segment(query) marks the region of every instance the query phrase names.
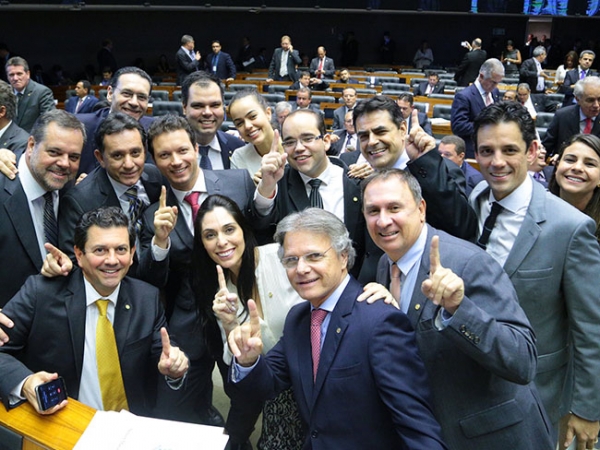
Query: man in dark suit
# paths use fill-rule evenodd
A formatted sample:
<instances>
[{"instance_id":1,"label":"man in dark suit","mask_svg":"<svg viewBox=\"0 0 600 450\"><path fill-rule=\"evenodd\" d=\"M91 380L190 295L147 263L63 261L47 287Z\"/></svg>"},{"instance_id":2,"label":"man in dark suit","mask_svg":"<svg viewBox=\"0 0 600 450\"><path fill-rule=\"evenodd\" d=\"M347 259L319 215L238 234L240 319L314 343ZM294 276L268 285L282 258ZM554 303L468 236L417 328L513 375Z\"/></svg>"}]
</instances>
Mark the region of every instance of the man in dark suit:
<instances>
[{"instance_id":1,"label":"man in dark suit","mask_svg":"<svg viewBox=\"0 0 600 450\"><path fill-rule=\"evenodd\" d=\"M19 127L13 120L16 113L16 98L10 85L4 81L0 81L0 149L7 149L16 153L25 149L29 134Z\"/></svg>"},{"instance_id":2,"label":"man in dark suit","mask_svg":"<svg viewBox=\"0 0 600 450\"><path fill-rule=\"evenodd\" d=\"M438 147L441 156L453 162L459 166L465 177L466 181L466 193L468 197L473 189L479 182L483 181L483 177L480 172L469 164L465 159L465 154L466 148L464 140L458 136L448 135L442 138Z\"/></svg>"},{"instance_id":3,"label":"man in dark suit","mask_svg":"<svg viewBox=\"0 0 600 450\"><path fill-rule=\"evenodd\" d=\"M493 231L479 236L479 243L502 266L514 285L520 304L531 323L537 339L538 365L535 382L554 429L559 431L558 443L566 449L575 435L578 448L593 448L600 426L600 379L597 375L600 368L600 330L596 325L600 320L600 293L592 281L600 271L600 249L595 235L596 225L593 220L546 190L528 175L528 165L536 156L538 148L534 121L522 106L513 102L501 102L484 109L476 120L474 130L477 160L487 184L481 182L472 192L470 200L479 220L479 231L485 226ZM496 215L495 228L488 219L492 213Z\"/></svg>"},{"instance_id":4,"label":"man in dark suit","mask_svg":"<svg viewBox=\"0 0 600 450\"><path fill-rule=\"evenodd\" d=\"M426 208L416 179L408 172L392 169L376 173L364 181L363 188L364 215L371 238L386 253L379 261L377 281L390 289L410 321L416 333L419 352L425 364L433 397L433 410L441 426L444 440L451 450L478 450L531 449L534 441L537 448L552 449L551 427L533 383L537 362L534 332L518 302L512 284L497 262L476 246L425 225Z\"/></svg>"},{"instance_id":5,"label":"man in dark suit","mask_svg":"<svg viewBox=\"0 0 600 450\"><path fill-rule=\"evenodd\" d=\"M321 79L325 78L332 79L335 73L335 65L333 59L326 56L326 51L324 46L320 46L317 50L318 57L312 59L309 68L311 76Z\"/></svg>"},{"instance_id":6,"label":"man in dark suit","mask_svg":"<svg viewBox=\"0 0 600 450\"><path fill-rule=\"evenodd\" d=\"M355 258L352 243L342 222L330 213L314 207L284 218L277 227L276 240L281 246L280 254L291 285L306 302L292 308L287 317L282 338L265 356L261 356L262 345L258 312L254 301L249 301L250 321L229 333L229 345L236 360L231 369L230 387L234 396L250 400L272 398L284 389L291 387L306 433L304 448L325 449L359 448L388 449L447 449L440 437L440 428L432 414L424 367L416 349L413 333L406 316L390 305L380 302L370 305L356 301L363 287L347 273Z\"/></svg>"},{"instance_id":7,"label":"man in dark suit","mask_svg":"<svg viewBox=\"0 0 600 450\"><path fill-rule=\"evenodd\" d=\"M289 88L291 90L298 90L304 87L309 88L315 91L324 91L329 88L329 84L327 82L317 78L311 78L310 72L306 71L301 71L298 80L293 83Z\"/></svg>"},{"instance_id":8,"label":"man in dark suit","mask_svg":"<svg viewBox=\"0 0 600 450\"><path fill-rule=\"evenodd\" d=\"M586 77L575 84L574 91L578 104L560 108L555 114L548 128L543 140L543 144L549 156L557 155L562 147L573 135L581 133L589 133L600 137L600 125L598 117L600 114L600 108L595 100L600 98L600 78L596 77Z\"/></svg>"},{"instance_id":9,"label":"man in dark suit","mask_svg":"<svg viewBox=\"0 0 600 450\"><path fill-rule=\"evenodd\" d=\"M345 87L342 92L342 97L345 104L333 111L334 119L332 126L333 130L340 130L344 128L344 124L345 118L347 113L352 111L357 101L357 93L355 88L351 87Z\"/></svg>"},{"instance_id":10,"label":"man in dark suit","mask_svg":"<svg viewBox=\"0 0 600 450\"><path fill-rule=\"evenodd\" d=\"M467 158L474 158L474 148L472 140L473 124L475 118L487 105L499 101L499 91L496 86L501 82L504 75L504 67L498 59L492 58L482 64L477 80L469 87L455 94L451 110L451 126L453 134L461 137L466 142L466 154Z\"/></svg>"},{"instance_id":11,"label":"man in dark suit","mask_svg":"<svg viewBox=\"0 0 600 450\"><path fill-rule=\"evenodd\" d=\"M73 258L73 234L76 224L83 213L102 206L111 206L120 207L137 227L144 209L158 200L163 179L155 165L145 165L146 155L146 139L144 130L140 123L124 113L117 113L108 116L99 127L95 137L96 141L95 155L101 165L82 181L72 188L63 196L59 213L59 248L69 256ZM129 275L136 276L135 265Z\"/></svg>"},{"instance_id":12,"label":"man in dark suit","mask_svg":"<svg viewBox=\"0 0 600 450\"><path fill-rule=\"evenodd\" d=\"M540 45L533 50L533 56L523 62L520 68L520 83L527 83L530 87L533 93L545 93L545 79L548 78L541 65L546 59L547 55L545 47Z\"/></svg>"},{"instance_id":13,"label":"man in dark suit","mask_svg":"<svg viewBox=\"0 0 600 450\"><path fill-rule=\"evenodd\" d=\"M234 150L245 145L242 140L225 132L220 130L225 117L225 106L223 88L219 80L213 76L203 71L198 71L187 77L182 86L182 100L184 115L196 133L196 140L200 147L200 163L203 168L217 170L230 168L230 158ZM208 158L209 162L205 162L203 158Z\"/></svg>"},{"instance_id":14,"label":"man in dark suit","mask_svg":"<svg viewBox=\"0 0 600 450\"><path fill-rule=\"evenodd\" d=\"M559 87L559 92L565 94L563 101L563 106L569 106L577 102L574 95L574 85L580 80L588 76L598 76L598 72L591 69L591 67L595 59L595 53L591 50L583 50L580 55L578 68L571 70L566 73L563 85Z\"/></svg>"},{"instance_id":15,"label":"man in dark suit","mask_svg":"<svg viewBox=\"0 0 600 450\"><path fill-rule=\"evenodd\" d=\"M242 36L242 44L239 50L236 60L236 66L239 71L247 72L251 72L255 65L256 61L254 51L249 39L247 36Z\"/></svg>"},{"instance_id":16,"label":"man in dark suit","mask_svg":"<svg viewBox=\"0 0 600 450\"><path fill-rule=\"evenodd\" d=\"M469 47L469 51L465 55L455 74L455 80L458 86L467 86L477 79L481 67L487 58L487 52L481 48L482 44L481 39L478 38L473 41L471 45L467 44Z\"/></svg>"},{"instance_id":17,"label":"man in dark suit","mask_svg":"<svg viewBox=\"0 0 600 450\"><path fill-rule=\"evenodd\" d=\"M10 261L10 269L0 271L0 308L21 288L28 276L39 273L46 253L43 243L50 242L57 245L56 212L62 200L59 192L70 180L74 179L85 138L85 131L81 123L68 113L61 110L53 110L42 115L29 138L26 151L18 160L18 175L12 180L4 176L0 176L0 203L2 210L0 217L0 254L6 261Z\"/></svg>"},{"instance_id":18,"label":"man in dark suit","mask_svg":"<svg viewBox=\"0 0 600 450\"><path fill-rule=\"evenodd\" d=\"M439 75L436 73L429 73L427 81L420 82L416 88L413 91L414 96L427 96L431 94L444 94L445 84L439 81Z\"/></svg>"},{"instance_id":19,"label":"man in dark suit","mask_svg":"<svg viewBox=\"0 0 600 450\"><path fill-rule=\"evenodd\" d=\"M292 103L293 109L294 111L299 110L310 110L315 112L319 114L323 114L323 112L318 105L311 103L312 97L312 92L310 88L301 87L297 92L296 97L296 101Z\"/></svg>"},{"instance_id":20,"label":"man in dark suit","mask_svg":"<svg viewBox=\"0 0 600 450\"><path fill-rule=\"evenodd\" d=\"M351 84L359 84L361 83L357 80L350 77L350 73L348 69L346 68L342 68L339 72L339 78L336 83Z\"/></svg>"},{"instance_id":21,"label":"man in dark suit","mask_svg":"<svg viewBox=\"0 0 600 450\"><path fill-rule=\"evenodd\" d=\"M95 155L96 143L94 138L99 127L109 114L120 112L128 115L138 121L145 130L155 118L145 116L151 92L152 80L146 72L134 66L120 68L115 74L107 91L107 100L110 104L110 107L103 108L95 112L86 114L78 114L77 118L85 125L88 138L84 147L80 164L79 173L91 173L98 165L98 161Z\"/></svg>"},{"instance_id":22,"label":"man in dark suit","mask_svg":"<svg viewBox=\"0 0 600 450\"><path fill-rule=\"evenodd\" d=\"M560 107L560 103L553 101L544 94L531 94L529 85L526 83L520 83L517 87L517 99L530 113L533 119L535 120L538 112L545 112L554 113Z\"/></svg>"},{"instance_id":23,"label":"man in dark suit","mask_svg":"<svg viewBox=\"0 0 600 450\"><path fill-rule=\"evenodd\" d=\"M193 37L189 35L183 35L181 39L181 46L176 53L177 71L177 85L181 86L188 75L199 70L200 66L201 55L199 51L194 52L195 42Z\"/></svg>"},{"instance_id":24,"label":"man in dark suit","mask_svg":"<svg viewBox=\"0 0 600 450\"><path fill-rule=\"evenodd\" d=\"M269 67L267 81L297 81L298 77L297 70L297 66L302 63L302 61L297 50L294 50L289 36L283 36L281 39L281 47L276 49L273 54Z\"/></svg>"},{"instance_id":25,"label":"man in dark suit","mask_svg":"<svg viewBox=\"0 0 600 450\"><path fill-rule=\"evenodd\" d=\"M413 108L414 99L413 94L407 92L403 92L398 95L398 97L396 101L402 113L403 117L407 123L407 129L411 129L412 114L414 107ZM419 124L424 131L431 136L433 136L431 125L426 113L421 112L417 110Z\"/></svg>"},{"instance_id":26,"label":"man in dark suit","mask_svg":"<svg viewBox=\"0 0 600 450\"><path fill-rule=\"evenodd\" d=\"M53 93L49 88L30 79L30 73L27 61L19 57L13 57L8 60L5 67L8 80L12 87L17 98L17 112L14 120L18 126L28 132L30 132L35 122L40 115L55 108Z\"/></svg>"},{"instance_id":27,"label":"man in dark suit","mask_svg":"<svg viewBox=\"0 0 600 450\"><path fill-rule=\"evenodd\" d=\"M89 94L91 86L89 81L85 80L80 80L75 87L75 93L76 95L69 98L65 104L65 110L74 114L92 113L94 107L99 100L94 96Z\"/></svg>"},{"instance_id":28,"label":"man in dark suit","mask_svg":"<svg viewBox=\"0 0 600 450\"><path fill-rule=\"evenodd\" d=\"M329 156L339 156L348 152L353 152L359 150L360 147L353 123L352 111L347 111L344 121L344 130L337 130L332 133L332 143L327 153Z\"/></svg>"},{"instance_id":29,"label":"man in dark suit","mask_svg":"<svg viewBox=\"0 0 600 450\"><path fill-rule=\"evenodd\" d=\"M97 55L98 69L101 73L105 68L109 67L112 73L116 72L119 67L117 63L116 59L113 53L113 42L109 39L104 39L102 42L102 48L98 51Z\"/></svg>"},{"instance_id":30,"label":"man in dark suit","mask_svg":"<svg viewBox=\"0 0 600 450\"><path fill-rule=\"evenodd\" d=\"M221 80L232 81L236 78L236 70L234 62L229 54L221 51L221 46L220 41L214 40L211 44L212 51L213 53L208 56L206 60L206 71L212 74L217 78Z\"/></svg>"},{"instance_id":31,"label":"man in dark suit","mask_svg":"<svg viewBox=\"0 0 600 450\"><path fill-rule=\"evenodd\" d=\"M167 382L174 388L180 387L188 365L187 356L177 347L171 347L166 329L166 322L157 290L145 283L124 277L132 262L135 249L135 235L126 215L117 208L102 208L85 214L78 223L75 233L75 250L79 267L66 277L45 278L41 275L29 278L23 287L3 309L3 313L16 325L7 331L11 341L0 349L0 393L6 406L13 406L26 400L40 413L50 414L64 408L66 400L43 413L38 407L35 388L39 385L62 376L65 380L69 395L99 410L116 410L105 394L96 361L96 327L100 316L96 300L107 299L109 303L107 316L114 326L114 335L118 353L117 374L122 380L124 398L118 396L121 405L137 415L152 415L153 399L157 384ZM119 383L112 382L110 387L114 389ZM98 360L100 366L108 361Z\"/></svg>"}]
</instances>

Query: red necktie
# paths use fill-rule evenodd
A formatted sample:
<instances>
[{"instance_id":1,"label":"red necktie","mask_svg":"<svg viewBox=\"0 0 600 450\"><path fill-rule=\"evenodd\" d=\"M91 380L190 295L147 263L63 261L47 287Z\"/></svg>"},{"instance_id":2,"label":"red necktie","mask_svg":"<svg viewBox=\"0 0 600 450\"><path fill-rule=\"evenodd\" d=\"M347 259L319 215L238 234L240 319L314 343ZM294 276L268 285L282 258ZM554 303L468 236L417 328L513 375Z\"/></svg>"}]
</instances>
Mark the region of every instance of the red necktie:
<instances>
[{"instance_id":1,"label":"red necktie","mask_svg":"<svg viewBox=\"0 0 600 450\"><path fill-rule=\"evenodd\" d=\"M315 381L319 363L320 358L321 346L321 326L328 312L322 309L314 309L311 313L311 343L313 366L313 381Z\"/></svg>"},{"instance_id":2,"label":"red necktie","mask_svg":"<svg viewBox=\"0 0 600 450\"><path fill-rule=\"evenodd\" d=\"M191 193L187 195L184 197L184 201L185 201L191 205L192 211L193 222L195 222L200 205L199 206L198 201L200 194L200 192L191 192Z\"/></svg>"},{"instance_id":3,"label":"red necktie","mask_svg":"<svg viewBox=\"0 0 600 450\"><path fill-rule=\"evenodd\" d=\"M586 122L585 125L583 132L583 134L590 134L592 130L593 122L591 118L586 118L585 121Z\"/></svg>"},{"instance_id":4,"label":"red necktie","mask_svg":"<svg viewBox=\"0 0 600 450\"><path fill-rule=\"evenodd\" d=\"M320 71L324 70L323 69L324 59L320 59L320 61L318 69ZM321 73L319 73L318 76L318 78L323 78L323 74Z\"/></svg>"}]
</instances>

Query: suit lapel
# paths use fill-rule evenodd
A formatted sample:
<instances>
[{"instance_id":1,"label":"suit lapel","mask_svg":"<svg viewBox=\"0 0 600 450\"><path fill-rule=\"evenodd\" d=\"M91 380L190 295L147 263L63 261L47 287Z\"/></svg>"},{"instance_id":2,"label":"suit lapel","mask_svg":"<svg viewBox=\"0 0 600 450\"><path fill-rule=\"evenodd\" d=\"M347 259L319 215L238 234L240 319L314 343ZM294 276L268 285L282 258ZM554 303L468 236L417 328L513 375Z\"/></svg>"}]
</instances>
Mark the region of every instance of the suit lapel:
<instances>
[{"instance_id":1,"label":"suit lapel","mask_svg":"<svg viewBox=\"0 0 600 450\"><path fill-rule=\"evenodd\" d=\"M310 332L310 305L307 301L301 314L302 318L299 320L298 329L298 333L294 340L297 345L293 346L297 349L296 359L297 358L296 364L299 369L300 379L302 388L302 392L307 406L307 410L311 409L314 387L312 369L312 358Z\"/></svg>"},{"instance_id":2,"label":"suit lapel","mask_svg":"<svg viewBox=\"0 0 600 450\"><path fill-rule=\"evenodd\" d=\"M290 202L295 206L289 210L296 211L301 211L305 209L310 207L309 199L306 193L306 189L302 179L299 174L297 170L289 168L288 185L288 191L289 193L288 198Z\"/></svg>"},{"instance_id":3,"label":"suit lapel","mask_svg":"<svg viewBox=\"0 0 600 450\"><path fill-rule=\"evenodd\" d=\"M108 178L108 174L104 168L100 167L95 170L99 170L98 177L98 185L99 191L105 198L101 205L108 206L116 206L121 207L120 202Z\"/></svg>"},{"instance_id":4,"label":"suit lapel","mask_svg":"<svg viewBox=\"0 0 600 450\"><path fill-rule=\"evenodd\" d=\"M24 116L26 111L29 107L30 99L31 94L32 96L32 91L31 87L33 82L31 80L26 87L20 100L19 100L17 108L18 114L17 113L18 118L17 122L20 122Z\"/></svg>"},{"instance_id":5,"label":"suit lapel","mask_svg":"<svg viewBox=\"0 0 600 450\"><path fill-rule=\"evenodd\" d=\"M428 229L426 242L422 256L413 292L410 298L410 303L407 310L407 314L416 331L418 322L434 317L437 306L427 299L421 290L422 282L429 278L430 264L429 252L432 237L436 234L434 229L428 225L426 225Z\"/></svg>"},{"instance_id":6,"label":"suit lapel","mask_svg":"<svg viewBox=\"0 0 600 450\"><path fill-rule=\"evenodd\" d=\"M114 326L115 337L120 358L122 357L123 352L129 331L130 324L134 306L131 301L130 295L129 282L127 278L124 278L121 283L117 305L115 309Z\"/></svg>"},{"instance_id":7,"label":"suit lapel","mask_svg":"<svg viewBox=\"0 0 600 450\"><path fill-rule=\"evenodd\" d=\"M82 372L85 338L86 298L82 272L77 270L71 275L71 279L64 295L64 302L72 343L72 347L74 354L74 359L76 366L76 373L81 374Z\"/></svg>"},{"instance_id":8,"label":"suit lapel","mask_svg":"<svg viewBox=\"0 0 600 450\"><path fill-rule=\"evenodd\" d=\"M175 232L178 237L183 244L191 251L193 248L193 237L183 217L180 217L177 221L175 227ZM167 195L167 204L171 206L180 206L175 195L171 189L169 189Z\"/></svg>"},{"instance_id":9,"label":"suit lapel","mask_svg":"<svg viewBox=\"0 0 600 450\"><path fill-rule=\"evenodd\" d=\"M141 180L147 195L151 203L152 203L158 200L160 196L161 187L160 183L156 183L151 180L149 175L145 168L142 174Z\"/></svg>"}]
</instances>

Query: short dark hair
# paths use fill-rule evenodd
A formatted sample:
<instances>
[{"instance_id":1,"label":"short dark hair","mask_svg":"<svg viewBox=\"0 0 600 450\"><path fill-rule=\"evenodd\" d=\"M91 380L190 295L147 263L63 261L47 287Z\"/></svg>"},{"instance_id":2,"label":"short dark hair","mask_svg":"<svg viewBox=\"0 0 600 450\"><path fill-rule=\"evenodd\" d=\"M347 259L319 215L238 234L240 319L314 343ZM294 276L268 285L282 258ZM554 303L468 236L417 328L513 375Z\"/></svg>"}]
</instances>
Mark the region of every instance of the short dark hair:
<instances>
[{"instance_id":1,"label":"short dark hair","mask_svg":"<svg viewBox=\"0 0 600 450\"><path fill-rule=\"evenodd\" d=\"M427 77L434 76L439 79L439 73L437 72L431 71L427 71L426 73Z\"/></svg>"},{"instance_id":2,"label":"short dark hair","mask_svg":"<svg viewBox=\"0 0 600 450\"><path fill-rule=\"evenodd\" d=\"M134 74L139 76L145 79L149 83L150 89L150 94L152 90L152 80L150 76L143 70L137 67L133 66L128 66L119 69L114 73L113 77L110 82L110 86L114 89L118 86L119 78L123 75L130 74Z\"/></svg>"},{"instance_id":3,"label":"short dark hair","mask_svg":"<svg viewBox=\"0 0 600 450\"><path fill-rule=\"evenodd\" d=\"M9 84L2 80L0 80L0 107L5 107L6 111L5 115L8 120L13 120L16 114L16 97L12 88Z\"/></svg>"},{"instance_id":4,"label":"short dark hair","mask_svg":"<svg viewBox=\"0 0 600 450\"><path fill-rule=\"evenodd\" d=\"M361 190L361 200L364 208L364 193L369 184L375 181L382 180L384 181L390 179L397 178L402 182L406 183L410 190L414 200L418 205L423 200L421 187L417 179L408 171L399 169L390 168L386 169L382 169L374 172L366 178L362 180L360 184Z\"/></svg>"},{"instance_id":5,"label":"short dark hair","mask_svg":"<svg viewBox=\"0 0 600 450\"><path fill-rule=\"evenodd\" d=\"M91 83L87 80L81 80L78 82L82 83L82 85L84 89L88 94L90 91L91 87Z\"/></svg>"},{"instance_id":6,"label":"short dark hair","mask_svg":"<svg viewBox=\"0 0 600 450\"><path fill-rule=\"evenodd\" d=\"M182 102L185 107L189 100L189 90L192 85L198 85L199 87L206 88L212 83L216 84L219 88L221 93L221 99L224 103L224 90L219 79L213 75L207 72L203 71L196 71L187 76L184 80L182 84Z\"/></svg>"},{"instance_id":7,"label":"short dark hair","mask_svg":"<svg viewBox=\"0 0 600 450\"><path fill-rule=\"evenodd\" d=\"M74 233L74 245L85 254L85 248L88 238L88 231L93 225L103 229L118 227L125 227L128 231L130 248L134 248L135 244L136 236L134 228L130 226L129 219L125 214L120 207L110 206L112 207L101 207L84 213L79 220L76 225Z\"/></svg>"},{"instance_id":8,"label":"short dark hair","mask_svg":"<svg viewBox=\"0 0 600 450\"><path fill-rule=\"evenodd\" d=\"M312 116L315 120L318 130L321 135L326 135L326 128L324 120L323 115L309 109L303 109L301 110L296 110L289 114L284 120L281 127L283 131L283 126L288 119L296 115L303 114L307 114Z\"/></svg>"},{"instance_id":9,"label":"short dark hair","mask_svg":"<svg viewBox=\"0 0 600 450\"><path fill-rule=\"evenodd\" d=\"M497 125L501 123L514 122L519 127L522 137L526 144L526 149L528 149L533 141L537 138L535 124L527 109L517 102L507 101L502 101L493 104L483 109L475 119L474 124L473 141L475 145L475 152L477 152L477 135L480 128L487 125Z\"/></svg>"},{"instance_id":10,"label":"short dark hair","mask_svg":"<svg viewBox=\"0 0 600 450\"><path fill-rule=\"evenodd\" d=\"M403 92L398 95L398 100L401 100L406 101L412 106L414 102L414 97L412 93L408 92Z\"/></svg>"},{"instance_id":11,"label":"short dark hair","mask_svg":"<svg viewBox=\"0 0 600 450\"><path fill-rule=\"evenodd\" d=\"M167 114L157 118L152 123L148 130L147 143L148 149L154 158L154 150L153 143L154 139L163 134L183 130L187 133L194 148L196 147L196 141L195 134L187 120L180 116L172 114Z\"/></svg>"},{"instance_id":12,"label":"short dark hair","mask_svg":"<svg viewBox=\"0 0 600 450\"><path fill-rule=\"evenodd\" d=\"M95 137L96 148L103 154L104 152L104 137L107 135L111 135L120 133L125 130L136 130L139 132L144 148L146 148L147 139L145 130L139 122L128 115L120 112L109 114L97 129Z\"/></svg>"},{"instance_id":13,"label":"short dark hair","mask_svg":"<svg viewBox=\"0 0 600 450\"><path fill-rule=\"evenodd\" d=\"M310 77L310 72L308 71L300 71L299 76L299 78L302 78L306 76Z\"/></svg>"},{"instance_id":14,"label":"short dark hair","mask_svg":"<svg viewBox=\"0 0 600 450\"><path fill-rule=\"evenodd\" d=\"M454 135L446 135L441 139L440 144L454 145L457 155L464 154L466 150L466 146L465 142L461 137Z\"/></svg>"},{"instance_id":15,"label":"short dark hair","mask_svg":"<svg viewBox=\"0 0 600 450\"><path fill-rule=\"evenodd\" d=\"M386 111L388 112L393 123L399 128L404 121L400 108L392 98L383 95L375 96L365 101L358 102L353 111L353 120L356 127L356 120L363 115L378 111Z\"/></svg>"},{"instance_id":16,"label":"short dark hair","mask_svg":"<svg viewBox=\"0 0 600 450\"><path fill-rule=\"evenodd\" d=\"M84 143L86 140L86 131L85 127L76 117L76 116L63 110L57 109L53 109L41 115L35 122L30 134L33 138L36 145L45 141L47 129L51 123L55 123L62 128L72 129L81 132Z\"/></svg>"},{"instance_id":17,"label":"short dark hair","mask_svg":"<svg viewBox=\"0 0 600 450\"><path fill-rule=\"evenodd\" d=\"M312 92L310 88L304 87L302 87L298 89L297 93L299 93L303 92L308 93L309 99L312 98Z\"/></svg>"},{"instance_id":18,"label":"short dark hair","mask_svg":"<svg viewBox=\"0 0 600 450\"><path fill-rule=\"evenodd\" d=\"M246 97L252 97L261 107L266 112L269 106L265 98L255 89L245 89L236 92L231 100L230 100L228 108L228 114L231 115L229 112L234 103L239 100Z\"/></svg>"}]
</instances>

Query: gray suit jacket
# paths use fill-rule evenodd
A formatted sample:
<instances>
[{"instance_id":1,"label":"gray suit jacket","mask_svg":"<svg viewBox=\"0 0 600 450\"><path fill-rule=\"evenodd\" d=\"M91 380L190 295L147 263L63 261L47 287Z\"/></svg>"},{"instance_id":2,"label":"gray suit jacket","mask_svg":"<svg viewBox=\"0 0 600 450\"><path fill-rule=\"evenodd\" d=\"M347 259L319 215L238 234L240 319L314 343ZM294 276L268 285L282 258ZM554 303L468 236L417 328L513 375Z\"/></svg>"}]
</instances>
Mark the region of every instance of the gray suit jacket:
<instances>
[{"instance_id":1,"label":"gray suit jacket","mask_svg":"<svg viewBox=\"0 0 600 450\"><path fill-rule=\"evenodd\" d=\"M287 64L288 74L289 78L293 81L298 81L298 76L296 66L302 63L302 61L297 50L294 50L288 53ZM280 75L281 61L282 48L277 48L274 52L270 63L268 73L270 78L276 80L281 79Z\"/></svg>"},{"instance_id":2,"label":"gray suit jacket","mask_svg":"<svg viewBox=\"0 0 600 450\"><path fill-rule=\"evenodd\" d=\"M30 132L35 122L40 115L55 108L53 93L49 88L34 81L30 80L26 87L18 104L16 117L14 119L18 126L25 130L26 132Z\"/></svg>"},{"instance_id":3,"label":"gray suit jacket","mask_svg":"<svg viewBox=\"0 0 600 450\"><path fill-rule=\"evenodd\" d=\"M600 292L594 282L600 272L600 249L594 233L596 228L594 221L554 195L546 191L540 183L533 183L533 194L527 213L504 267L516 290L520 304L531 322L537 338L538 366L535 381L547 412L553 423L569 411L588 420L600 420L600 345L600 307ZM478 216L480 216L480 197L488 198L489 188L485 183L480 183L473 191L470 201Z\"/></svg>"},{"instance_id":4,"label":"gray suit jacket","mask_svg":"<svg viewBox=\"0 0 600 450\"><path fill-rule=\"evenodd\" d=\"M335 67L333 59L325 56L322 70L325 72L322 78L333 78L335 71ZM309 69L311 76L316 76L316 70L318 70L320 58L312 58Z\"/></svg>"},{"instance_id":5,"label":"gray suit jacket","mask_svg":"<svg viewBox=\"0 0 600 450\"><path fill-rule=\"evenodd\" d=\"M536 370L535 336L525 314L519 305L516 294L507 276L491 257L474 245L427 226L427 239L414 288L407 313L416 333L420 354L425 363L434 399L434 412L442 427L444 440L451 450L553 449L550 423L541 406L541 401L532 381ZM441 264L463 279L465 288L464 299L446 328L438 331L434 321L440 309L424 296L420 288L423 281L428 278L430 268L429 251L433 235L439 235ZM377 281L389 287L389 258L384 255L379 261Z\"/></svg>"},{"instance_id":6,"label":"gray suit jacket","mask_svg":"<svg viewBox=\"0 0 600 450\"><path fill-rule=\"evenodd\" d=\"M9 126L3 134L0 139L0 148L6 148L16 153L25 149L27 145L29 134L20 128L13 120Z\"/></svg>"}]
</instances>

